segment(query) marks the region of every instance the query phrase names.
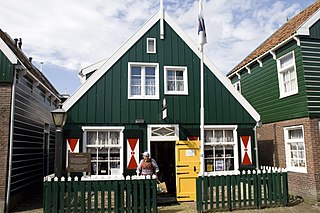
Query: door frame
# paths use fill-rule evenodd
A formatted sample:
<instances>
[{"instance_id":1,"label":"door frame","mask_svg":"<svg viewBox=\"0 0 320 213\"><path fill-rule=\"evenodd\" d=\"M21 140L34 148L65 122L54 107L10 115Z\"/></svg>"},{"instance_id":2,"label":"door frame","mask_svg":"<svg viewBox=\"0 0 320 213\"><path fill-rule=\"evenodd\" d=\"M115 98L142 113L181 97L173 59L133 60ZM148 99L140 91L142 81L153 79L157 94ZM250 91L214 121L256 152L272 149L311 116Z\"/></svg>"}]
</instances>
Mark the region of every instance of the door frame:
<instances>
[{"instance_id":1,"label":"door frame","mask_svg":"<svg viewBox=\"0 0 320 213\"><path fill-rule=\"evenodd\" d=\"M151 142L171 141L173 141L174 142L178 140L179 140L179 125L177 124L150 124L148 125L147 126L147 148L148 152L152 155L151 151ZM162 128L170 127L174 127L175 129L174 131L175 135L173 136L152 136L152 128L154 128L155 127L160 127L158 128L164 127Z\"/></svg>"}]
</instances>

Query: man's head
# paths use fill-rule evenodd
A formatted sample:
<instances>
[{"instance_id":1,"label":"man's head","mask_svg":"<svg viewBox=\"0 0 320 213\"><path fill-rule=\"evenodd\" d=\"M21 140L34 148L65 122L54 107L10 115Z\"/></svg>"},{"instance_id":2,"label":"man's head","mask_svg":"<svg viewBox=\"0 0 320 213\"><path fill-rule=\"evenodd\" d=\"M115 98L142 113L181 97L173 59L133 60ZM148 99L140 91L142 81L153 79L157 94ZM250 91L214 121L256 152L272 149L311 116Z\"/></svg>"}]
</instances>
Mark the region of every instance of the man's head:
<instances>
[{"instance_id":1,"label":"man's head","mask_svg":"<svg viewBox=\"0 0 320 213\"><path fill-rule=\"evenodd\" d=\"M148 159L150 156L149 152L145 151L142 155L144 159Z\"/></svg>"}]
</instances>

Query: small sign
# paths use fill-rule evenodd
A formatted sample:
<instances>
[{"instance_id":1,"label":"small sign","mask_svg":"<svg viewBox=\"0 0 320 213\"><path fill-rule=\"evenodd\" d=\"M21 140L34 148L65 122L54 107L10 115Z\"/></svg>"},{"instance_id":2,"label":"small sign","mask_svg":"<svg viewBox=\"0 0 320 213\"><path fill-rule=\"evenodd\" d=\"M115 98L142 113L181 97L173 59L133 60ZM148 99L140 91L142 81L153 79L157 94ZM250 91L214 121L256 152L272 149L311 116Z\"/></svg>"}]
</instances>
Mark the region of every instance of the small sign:
<instances>
[{"instance_id":1,"label":"small sign","mask_svg":"<svg viewBox=\"0 0 320 213\"><path fill-rule=\"evenodd\" d=\"M191 149L187 149L186 152L186 156L189 157L195 156L195 150Z\"/></svg>"},{"instance_id":2,"label":"small sign","mask_svg":"<svg viewBox=\"0 0 320 213\"><path fill-rule=\"evenodd\" d=\"M91 172L91 153L68 153L68 166L67 171L70 172Z\"/></svg>"}]
</instances>

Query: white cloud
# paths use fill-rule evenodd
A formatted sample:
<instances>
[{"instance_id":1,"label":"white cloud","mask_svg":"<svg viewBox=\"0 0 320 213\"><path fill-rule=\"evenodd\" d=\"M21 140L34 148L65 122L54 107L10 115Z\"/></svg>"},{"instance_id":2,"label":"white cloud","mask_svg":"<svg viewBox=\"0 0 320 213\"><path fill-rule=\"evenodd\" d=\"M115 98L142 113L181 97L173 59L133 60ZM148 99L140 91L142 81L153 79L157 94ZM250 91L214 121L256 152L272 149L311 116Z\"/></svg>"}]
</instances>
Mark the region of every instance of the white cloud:
<instances>
[{"instance_id":1,"label":"white cloud","mask_svg":"<svg viewBox=\"0 0 320 213\"><path fill-rule=\"evenodd\" d=\"M80 68L110 56L159 9L159 0L118 0L114 1L92 0L67 0L30 0L26 1L14 0L1 2L0 12L1 16L0 23L2 30L7 32L12 37L22 37L24 51L36 61L63 67L70 70L78 71ZM228 71L239 62L280 26L286 21L286 17L291 17L315 0L298 1L292 0L283 1L277 0L206 0L205 5L205 16L208 38L208 43L206 47L206 52L214 63L224 72ZM197 22L198 2L193 0L164 0L166 11L175 19L178 24L193 40L197 42Z\"/></svg>"}]
</instances>

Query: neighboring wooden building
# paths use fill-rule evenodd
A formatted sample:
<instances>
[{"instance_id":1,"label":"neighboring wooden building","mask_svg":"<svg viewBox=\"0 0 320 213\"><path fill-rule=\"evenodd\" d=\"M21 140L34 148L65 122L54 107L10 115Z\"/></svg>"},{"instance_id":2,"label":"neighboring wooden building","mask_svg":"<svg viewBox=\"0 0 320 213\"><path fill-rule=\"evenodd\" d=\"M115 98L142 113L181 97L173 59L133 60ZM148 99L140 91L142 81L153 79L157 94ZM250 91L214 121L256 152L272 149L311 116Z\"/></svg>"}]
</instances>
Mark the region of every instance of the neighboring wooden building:
<instances>
[{"instance_id":1,"label":"neighboring wooden building","mask_svg":"<svg viewBox=\"0 0 320 213\"><path fill-rule=\"evenodd\" d=\"M193 200L189 195L181 196L190 183L184 180L198 176L200 159L198 142L184 142L188 140L198 140L200 131L200 54L195 44L173 21L167 14L160 12L156 14L117 51L110 58L83 69L80 73L84 83L63 105L63 109L68 112L68 118L64 130L64 136L68 144L68 150L74 151L74 147L79 147L79 152L92 152L92 174L99 175L131 175L136 173L136 167L143 151L147 150L151 152L151 156L158 162L160 168L159 179L166 182L170 194L177 194L180 200ZM205 100L205 123L204 168L205 172L226 174L240 169L256 167L255 129L260 117L245 99L233 87L226 77L205 57L205 80L204 84ZM183 159L189 162L184 165L180 164ZM110 35L110 40L117 33ZM184 168L188 172L181 172Z\"/></svg>"},{"instance_id":2,"label":"neighboring wooden building","mask_svg":"<svg viewBox=\"0 0 320 213\"><path fill-rule=\"evenodd\" d=\"M1 132L0 139L0 213L10 209L23 200L27 199L28 193L35 193L34 186L42 186L43 176L53 173L54 145L54 128L50 111L56 108L59 101L59 94L56 90L39 70L31 64L31 60L24 55L21 49L22 41L17 39L13 40L4 32L0 30L0 125Z\"/></svg>"},{"instance_id":3,"label":"neighboring wooden building","mask_svg":"<svg viewBox=\"0 0 320 213\"><path fill-rule=\"evenodd\" d=\"M231 71L228 73L228 77L241 93L261 115L262 127L258 128L258 133L260 164L267 165L286 167L289 172L289 187L290 193L315 201L320 201L320 150L319 145L320 141L319 132L320 100L320 12L320 1L316 2L289 20Z\"/></svg>"}]
</instances>

